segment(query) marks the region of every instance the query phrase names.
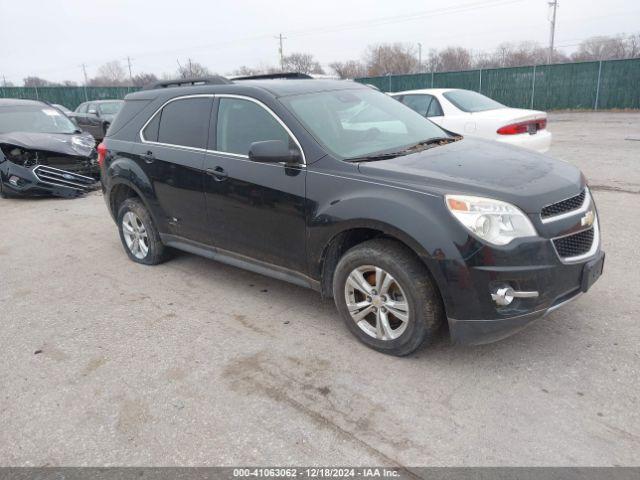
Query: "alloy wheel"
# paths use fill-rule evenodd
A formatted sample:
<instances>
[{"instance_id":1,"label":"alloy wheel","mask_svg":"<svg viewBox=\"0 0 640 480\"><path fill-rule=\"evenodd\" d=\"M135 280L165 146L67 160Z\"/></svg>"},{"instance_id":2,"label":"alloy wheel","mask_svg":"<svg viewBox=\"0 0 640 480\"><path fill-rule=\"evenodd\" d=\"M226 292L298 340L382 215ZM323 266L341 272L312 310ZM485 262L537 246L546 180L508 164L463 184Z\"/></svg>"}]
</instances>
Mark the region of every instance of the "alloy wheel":
<instances>
[{"instance_id":1,"label":"alloy wheel","mask_svg":"<svg viewBox=\"0 0 640 480\"><path fill-rule=\"evenodd\" d=\"M149 240L146 228L141 220L136 214L131 211L129 211L124 214L122 221L122 227L125 241L128 248L132 255L141 260L145 258L149 251Z\"/></svg>"},{"instance_id":2,"label":"alloy wheel","mask_svg":"<svg viewBox=\"0 0 640 480\"><path fill-rule=\"evenodd\" d=\"M404 291L396 279L382 268L371 265L365 265L354 269L347 278L345 289L345 297L348 310L354 322L368 335L379 340L393 340L401 336L407 328L410 318L409 305Z\"/></svg>"}]
</instances>

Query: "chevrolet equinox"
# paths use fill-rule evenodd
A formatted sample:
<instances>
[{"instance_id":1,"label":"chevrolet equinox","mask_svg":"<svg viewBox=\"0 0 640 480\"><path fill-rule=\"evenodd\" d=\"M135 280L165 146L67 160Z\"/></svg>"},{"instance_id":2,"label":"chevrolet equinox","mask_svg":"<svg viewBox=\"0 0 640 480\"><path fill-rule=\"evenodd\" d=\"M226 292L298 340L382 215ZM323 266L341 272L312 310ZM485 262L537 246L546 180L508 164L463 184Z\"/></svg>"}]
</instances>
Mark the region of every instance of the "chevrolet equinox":
<instances>
[{"instance_id":1,"label":"chevrolet equinox","mask_svg":"<svg viewBox=\"0 0 640 480\"><path fill-rule=\"evenodd\" d=\"M347 327L360 341L380 352L406 356L431 339L446 319L453 342L478 345L504 338L587 291L600 276L604 262L596 208L584 176L574 166L534 152L486 140L462 138L439 127L392 98L369 87L351 81L300 79L229 79L215 77L202 82L166 82L129 95L98 150L104 199L117 225L124 249L132 261L150 266L164 261L170 249L183 250L316 290L333 299Z\"/></svg>"}]
</instances>

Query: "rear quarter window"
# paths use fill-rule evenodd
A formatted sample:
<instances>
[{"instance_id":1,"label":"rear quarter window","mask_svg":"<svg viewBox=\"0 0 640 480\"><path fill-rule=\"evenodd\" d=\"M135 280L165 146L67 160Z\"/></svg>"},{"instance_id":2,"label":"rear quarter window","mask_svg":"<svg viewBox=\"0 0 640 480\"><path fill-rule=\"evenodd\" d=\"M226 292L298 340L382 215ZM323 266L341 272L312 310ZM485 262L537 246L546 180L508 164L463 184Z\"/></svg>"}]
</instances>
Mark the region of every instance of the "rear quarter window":
<instances>
[{"instance_id":1,"label":"rear quarter window","mask_svg":"<svg viewBox=\"0 0 640 480\"><path fill-rule=\"evenodd\" d=\"M135 117L148 105L151 100L145 100L126 100L124 104L112 122L107 132L106 136L113 136L118 132Z\"/></svg>"}]
</instances>

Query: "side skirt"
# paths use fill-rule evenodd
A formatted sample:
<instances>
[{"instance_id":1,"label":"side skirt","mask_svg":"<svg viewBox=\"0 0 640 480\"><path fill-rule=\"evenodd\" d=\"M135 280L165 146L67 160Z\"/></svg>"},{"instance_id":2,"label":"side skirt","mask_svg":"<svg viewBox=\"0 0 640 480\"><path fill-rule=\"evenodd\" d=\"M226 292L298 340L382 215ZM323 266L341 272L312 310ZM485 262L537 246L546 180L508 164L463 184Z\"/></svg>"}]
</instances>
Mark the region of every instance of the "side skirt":
<instances>
[{"instance_id":1,"label":"side skirt","mask_svg":"<svg viewBox=\"0 0 640 480\"><path fill-rule=\"evenodd\" d=\"M243 269L317 291L321 291L321 283L301 273L254 259L240 254L192 241L182 237L170 234L160 234L160 235L162 243L169 247L175 248L186 252L195 254L239 268Z\"/></svg>"}]
</instances>

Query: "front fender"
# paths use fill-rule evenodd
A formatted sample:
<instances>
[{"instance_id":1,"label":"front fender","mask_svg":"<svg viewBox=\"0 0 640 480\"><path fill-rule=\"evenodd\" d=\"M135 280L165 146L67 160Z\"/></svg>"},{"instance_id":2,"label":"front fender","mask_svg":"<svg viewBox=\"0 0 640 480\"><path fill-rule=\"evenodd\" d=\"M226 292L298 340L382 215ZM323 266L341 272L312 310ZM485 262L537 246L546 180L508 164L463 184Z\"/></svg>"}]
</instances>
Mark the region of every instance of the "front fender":
<instances>
[{"instance_id":1,"label":"front fender","mask_svg":"<svg viewBox=\"0 0 640 480\"><path fill-rule=\"evenodd\" d=\"M117 214L112 208L112 195L115 188L120 185L124 185L132 189L141 200L149 212L160 231L166 231L166 220L162 212L153 187L153 183L145 172L138 164L135 160L127 156L116 156L106 165L106 174L102 177L108 179L108 183L105 184L105 198L108 204L110 212L114 218Z\"/></svg>"},{"instance_id":2,"label":"front fender","mask_svg":"<svg viewBox=\"0 0 640 480\"><path fill-rule=\"evenodd\" d=\"M445 207L442 197L418 192L392 188L381 188L375 185L358 184L358 189L345 190L341 198L328 198L326 204L317 204L309 223L309 235L308 249L310 264L310 271L313 277L318 278L322 277L322 264L326 248L336 236L349 230L361 228L375 229L404 243L416 253L427 267L440 291L446 306L454 303L450 293L447 264L452 261L458 263L460 252L455 243L459 230Z\"/></svg>"}]
</instances>

